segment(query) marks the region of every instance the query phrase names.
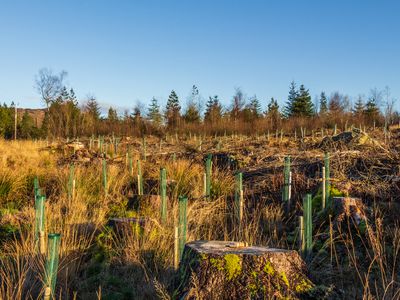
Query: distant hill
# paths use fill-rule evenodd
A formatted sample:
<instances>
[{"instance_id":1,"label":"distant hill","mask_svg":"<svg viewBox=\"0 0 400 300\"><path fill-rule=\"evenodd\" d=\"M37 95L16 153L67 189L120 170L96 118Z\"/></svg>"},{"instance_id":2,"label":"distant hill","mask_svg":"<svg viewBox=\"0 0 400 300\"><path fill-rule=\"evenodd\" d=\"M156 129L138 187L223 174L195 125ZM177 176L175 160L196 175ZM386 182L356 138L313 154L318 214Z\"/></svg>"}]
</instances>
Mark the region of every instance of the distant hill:
<instances>
[{"instance_id":1,"label":"distant hill","mask_svg":"<svg viewBox=\"0 0 400 300\"><path fill-rule=\"evenodd\" d=\"M22 108L17 108L18 118L18 120L21 120L26 111L33 119L37 127L41 127L45 114L46 110L45 108L41 109Z\"/></svg>"}]
</instances>

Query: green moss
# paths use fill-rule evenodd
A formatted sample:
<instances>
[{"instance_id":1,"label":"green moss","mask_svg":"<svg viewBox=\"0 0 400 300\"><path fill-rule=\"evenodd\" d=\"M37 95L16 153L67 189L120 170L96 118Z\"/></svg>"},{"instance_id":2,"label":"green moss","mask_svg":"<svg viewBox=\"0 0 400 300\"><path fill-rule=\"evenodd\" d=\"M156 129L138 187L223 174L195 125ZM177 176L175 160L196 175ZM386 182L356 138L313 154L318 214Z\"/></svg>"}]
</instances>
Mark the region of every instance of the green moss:
<instances>
[{"instance_id":1,"label":"green moss","mask_svg":"<svg viewBox=\"0 0 400 300\"><path fill-rule=\"evenodd\" d=\"M257 294L258 288L256 284L248 284L248 286L247 287L250 292L251 296L253 297Z\"/></svg>"},{"instance_id":2,"label":"green moss","mask_svg":"<svg viewBox=\"0 0 400 300\"><path fill-rule=\"evenodd\" d=\"M263 269L265 273L267 273L269 275L273 276L275 272L275 271L273 267L269 261L267 261Z\"/></svg>"},{"instance_id":3,"label":"green moss","mask_svg":"<svg viewBox=\"0 0 400 300\"><path fill-rule=\"evenodd\" d=\"M282 280L287 286L288 287L290 286L289 283L288 279L285 273L283 272L279 274L279 275Z\"/></svg>"},{"instance_id":4,"label":"green moss","mask_svg":"<svg viewBox=\"0 0 400 300\"><path fill-rule=\"evenodd\" d=\"M296 293L302 293L310 291L313 287L310 281L303 279L295 286L295 289Z\"/></svg>"},{"instance_id":5,"label":"green moss","mask_svg":"<svg viewBox=\"0 0 400 300\"><path fill-rule=\"evenodd\" d=\"M157 229L155 228L154 228L149 232L148 237L149 241L154 241L158 239L159 235L159 233Z\"/></svg>"},{"instance_id":6,"label":"green moss","mask_svg":"<svg viewBox=\"0 0 400 300\"><path fill-rule=\"evenodd\" d=\"M228 280L231 280L236 277L240 274L242 268L241 264L241 260L239 256L234 254L228 254L224 256L225 264L225 269L227 273Z\"/></svg>"},{"instance_id":7,"label":"green moss","mask_svg":"<svg viewBox=\"0 0 400 300\"><path fill-rule=\"evenodd\" d=\"M9 224L3 224L5 225L0 225L0 241L1 241L12 238L13 237L16 235L19 235L20 231L20 228L16 226Z\"/></svg>"},{"instance_id":8,"label":"green moss","mask_svg":"<svg viewBox=\"0 0 400 300\"><path fill-rule=\"evenodd\" d=\"M222 259L216 258L210 258L210 262L212 266L214 266L217 270L222 271L224 270L224 261Z\"/></svg>"},{"instance_id":9,"label":"green moss","mask_svg":"<svg viewBox=\"0 0 400 300\"><path fill-rule=\"evenodd\" d=\"M343 197L345 196L343 192L332 186L331 187L330 192L330 196L333 197Z\"/></svg>"},{"instance_id":10,"label":"green moss","mask_svg":"<svg viewBox=\"0 0 400 300\"><path fill-rule=\"evenodd\" d=\"M322 188L319 188L312 200L312 207L314 211L316 209L318 212L322 207ZM341 197L345 196L343 192L332 186L330 188L330 197Z\"/></svg>"},{"instance_id":11,"label":"green moss","mask_svg":"<svg viewBox=\"0 0 400 300\"><path fill-rule=\"evenodd\" d=\"M132 210L127 210L125 214L125 217L130 218L134 217L138 217L139 215L136 211Z\"/></svg>"}]
</instances>

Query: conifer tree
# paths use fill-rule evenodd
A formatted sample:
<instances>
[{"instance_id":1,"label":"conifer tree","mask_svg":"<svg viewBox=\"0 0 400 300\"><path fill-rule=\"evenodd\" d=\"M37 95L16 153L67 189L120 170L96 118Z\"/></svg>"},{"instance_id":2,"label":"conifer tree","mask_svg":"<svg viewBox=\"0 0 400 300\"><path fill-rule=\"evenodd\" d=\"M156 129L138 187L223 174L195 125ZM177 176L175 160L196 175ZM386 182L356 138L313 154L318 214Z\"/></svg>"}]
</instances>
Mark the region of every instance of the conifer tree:
<instances>
[{"instance_id":1,"label":"conifer tree","mask_svg":"<svg viewBox=\"0 0 400 300\"><path fill-rule=\"evenodd\" d=\"M290 84L289 91L288 100L283 110L283 114L285 118L288 118L292 116L293 104L298 95L298 93L296 89L296 85L294 81L293 80Z\"/></svg>"},{"instance_id":2,"label":"conifer tree","mask_svg":"<svg viewBox=\"0 0 400 300\"><path fill-rule=\"evenodd\" d=\"M154 97L153 97L150 104L148 111L148 117L152 122L155 126L160 126L162 122L162 116L160 111L160 107L158 104L158 100Z\"/></svg>"},{"instance_id":3,"label":"conifer tree","mask_svg":"<svg viewBox=\"0 0 400 300\"><path fill-rule=\"evenodd\" d=\"M187 108L183 117L186 122L191 123L198 123L200 122L199 101L199 93L198 88L194 85L193 84L191 95L190 95L188 103Z\"/></svg>"},{"instance_id":4,"label":"conifer tree","mask_svg":"<svg viewBox=\"0 0 400 300\"><path fill-rule=\"evenodd\" d=\"M297 96L292 103L290 112L290 116L301 117L310 117L314 114L313 105L309 91L305 88L303 84L300 87L299 91Z\"/></svg>"},{"instance_id":5,"label":"conifer tree","mask_svg":"<svg viewBox=\"0 0 400 300\"><path fill-rule=\"evenodd\" d=\"M365 106L363 100L361 96L359 96L356 102L355 102L353 110L352 110L354 115L357 117L362 116L364 112L365 108Z\"/></svg>"},{"instance_id":6,"label":"conifer tree","mask_svg":"<svg viewBox=\"0 0 400 300\"><path fill-rule=\"evenodd\" d=\"M279 111L279 106L277 100L276 100L272 97L268 105L267 110L265 113L266 117L270 120L271 128L271 129L276 130L278 126L278 124L281 118L281 115Z\"/></svg>"},{"instance_id":7,"label":"conifer tree","mask_svg":"<svg viewBox=\"0 0 400 300\"><path fill-rule=\"evenodd\" d=\"M217 95L213 96L215 97L209 97L209 99L206 106L206 109L204 117L204 121L213 124L217 123L220 120L222 116L222 107L219 100Z\"/></svg>"},{"instance_id":8,"label":"conifer tree","mask_svg":"<svg viewBox=\"0 0 400 300\"><path fill-rule=\"evenodd\" d=\"M371 97L367 102L365 105L365 108L364 113L367 118L367 120L372 121L376 121L376 120L379 115L379 108L374 97Z\"/></svg>"},{"instance_id":9,"label":"conifer tree","mask_svg":"<svg viewBox=\"0 0 400 300\"><path fill-rule=\"evenodd\" d=\"M252 117L252 118L256 118L260 117L261 111L261 106L258 99L256 95L254 95L250 100L250 102L247 108L250 110Z\"/></svg>"},{"instance_id":10,"label":"conifer tree","mask_svg":"<svg viewBox=\"0 0 400 300\"><path fill-rule=\"evenodd\" d=\"M34 122L32 116L29 115L27 111L25 111L22 117L21 122L19 127L20 131L19 137L27 139L28 138L38 137L37 136L37 129L34 124Z\"/></svg>"},{"instance_id":11,"label":"conifer tree","mask_svg":"<svg viewBox=\"0 0 400 300\"><path fill-rule=\"evenodd\" d=\"M326 113L327 113L328 109L328 105L327 98L325 92L321 92L320 96L319 105L320 106L319 113L322 115Z\"/></svg>"},{"instance_id":12,"label":"conifer tree","mask_svg":"<svg viewBox=\"0 0 400 300\"><path fill-rule=\"evenodd\" d=\"M179 125L180 117L180 112L181 106L180 106L178 97L174 90L172 90L170 95L169 96L166 107L165 116L167 122L167 126L171 128L174 128Z\"/></svg>"},{"instance_id":13,"label":"conifer tree","mask_svg":"<svg viewBox=\"0 0 400 300\"><path fill-rule=\"evenodd\" d=\"M87 102L85 108L86 111L90 116L95 121L99 120L100 116L100 107L96 99L92 96L91 96Z\"/></svg>"},{"instance_id":14,"label":"conifer tree","mask_svg":"<svg viewBox=\"0 0 400 300\"><path fill-rule=\"evenodd\" d=\"M69 92L69 100L73 102L75 106L78 106L78 101L73 88L71 88Z\"/></svg>"},{"instance_id":15,"label":"conifer tree","mask_svg":"<svg viewBox=\"0 0 400 300\"><path fill-rule=\"evenodd\" d=\"M89 96L89 97L86 104L84 108L84 110L86 114L84 117L84 121L85 131L89 133L90 134L94 134L98 131L96 131L100 118L100 107L97 101L94 96Z\"/></svg>"},{"instance_id":16,"label":"conifer tree","mask_svg":"<svg viewBox=\"0 0 400 300\"><path fill-rule=\"evenodd\" d=\"M186 122L189 123L199 123L200 121L200 116L199 112L197 108L194 104L190 104L187 108L185 113L183 117Z\"/></svg>"},{"instance_id":17,"label":"conifer tree","mask_svg":"<svg viewBox=\"0 0 400 300\"><path fill-rule=\"evenodd\" d=\"M213 107L214 99L210 95L209 99L206 104L206 108L204 116L204 121L210 121L211 112ZM219 96L215 96L213 97L218 97Z\"/></svg>"},{"instance_id":18,"label":"conifer tree","mask_svg":"<svg viewBox=\"0 0 400 300\"><path fill-rule=\"evenodd\" d=\"M13 134L13 126L14 122L13 113L14 113L12 107L7 106L5 103L1 106L0 104L0 138L11 138Z\"/></svg>"},{"instance_id":19,"label":"conifer tree","mask_svg":"<svg viewBox=\"0 0 400 300\"><path fill-rule=\"evenodd\" d=\"M272 114L279 113L279 106L277 102L277 100L276 100L272 97L267 107L266 115L270 115Z\"/></svg>"},{"instance_id":20,"label":"conifer tree","mask_svg":"<svg viewBox=\"0 0 400 300\"><path fill-rule=\"evenodd\" d=\"M118 115L116 109L115 109L112 107L110 107L108 111L108 115L107 117L108 121L113 122L117 121L118 119Z\"/></svg>"}]
</instances>

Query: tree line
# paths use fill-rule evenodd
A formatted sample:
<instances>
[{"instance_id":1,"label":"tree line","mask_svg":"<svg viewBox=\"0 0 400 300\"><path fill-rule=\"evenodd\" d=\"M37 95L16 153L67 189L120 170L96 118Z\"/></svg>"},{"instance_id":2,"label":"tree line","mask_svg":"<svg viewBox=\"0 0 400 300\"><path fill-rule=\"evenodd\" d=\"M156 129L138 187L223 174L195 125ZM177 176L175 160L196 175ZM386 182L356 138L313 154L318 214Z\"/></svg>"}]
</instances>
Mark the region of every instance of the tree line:
<instances>
[{"instance_id":1,"label":"tree line","mask_svg":"<svg viewBox=\"0 0 400 300\"><path fill-rule=\"evenodd\" d=\"M328 97L324 91L313 101L309 91L304 84L297 85L293 80L290 84L286 104L281 108L276 99L271 98L264 110L257 96L246 97L240 89L236 89L228 106L223 106L218 95L209 96L207 102L202 98L197 86L193 84L185 108L174 89L169 95L165 108L161 107L158 100L153 97L147 107L136 105L132 112L126 111L120 116L115 107L110 107L106 115L101 115L101 106L93 95L80 104L72 88L67 88L64 83L67 72L56 74L47 69L41 69L36 77L35 85L46 107L44 117L40 124L26 111L17 121L17 137L22 138L72 138L81 136L104 135L110 134L140 136L146 134L162 135L168 132L190 132L204 134L219 134L235 132L247 134L260 133L281 129L292 132L299 126L312 129L347 125L378 126L386 126L399 121L399 114L394 109L395 100L391 97L389 87L382 91L373 88L367 98L359 96L353 105L349 97L336 91ZM15 106L12 102L10 106L0 104L0 136L11 139L14 135Z\"/></svg>"}]
</instances>

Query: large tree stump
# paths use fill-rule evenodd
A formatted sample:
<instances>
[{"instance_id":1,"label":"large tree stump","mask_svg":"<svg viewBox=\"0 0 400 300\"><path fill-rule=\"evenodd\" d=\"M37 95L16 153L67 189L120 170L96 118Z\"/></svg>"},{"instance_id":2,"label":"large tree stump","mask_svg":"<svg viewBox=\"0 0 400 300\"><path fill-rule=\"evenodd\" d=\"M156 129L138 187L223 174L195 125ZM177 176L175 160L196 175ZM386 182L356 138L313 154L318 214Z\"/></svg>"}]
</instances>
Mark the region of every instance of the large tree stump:
<instances>
[{"instance_id":1,"label":"large tree stump","mask_svg":"<svg viewBox=\"0 0 400 300\"><path fill-rule=\"evenodd\" d=\"M263 247L241 245L237 242L215 241L196 241L186 244L179 270L179 286L177 290L178 296L185 299L278 299L286 297L290 299L296 299L310 292L314 286L310 280L305 276L306 267L304 262L295 250L287 250Z\"/></svg>"}]
</instances>

